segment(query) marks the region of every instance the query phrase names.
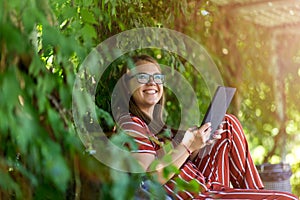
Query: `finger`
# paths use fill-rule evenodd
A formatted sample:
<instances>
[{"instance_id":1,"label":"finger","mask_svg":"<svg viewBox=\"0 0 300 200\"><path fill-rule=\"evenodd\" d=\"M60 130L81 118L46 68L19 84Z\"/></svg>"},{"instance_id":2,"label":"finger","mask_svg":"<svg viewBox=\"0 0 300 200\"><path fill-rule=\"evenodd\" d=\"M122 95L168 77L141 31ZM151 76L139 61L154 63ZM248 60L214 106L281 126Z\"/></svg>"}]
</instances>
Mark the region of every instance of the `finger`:
<instances>
[{"instance_id":1,"label":"finger","mask_svg":"<svg viewBox=\"0 0 300 200\"><path fill-rule=\"evenodd\" d=\"M201 132L199 129L198 132L196 136L199 137L203 138L203 139L207 138L205 139L209 138L209 137L211 133L212 129L213 128L209 127L207 129Z\"/></svg>"},{"instance_id":2,"label":"finger","mask_svg":"<svg viewBox=\"0 0 300 200\"><path fill-rule=\"evenodd\" d=\"M217 129L214 133L215 135L219 135L223 133L223 129Z\"/></svg>"},{"instance_id":3,"label":"finger","mask_svg":"<svg viewBox=\"0 0 300 200\"><path fill-rule=\"evenodd\" d=\"M212 144L217 140L221 139L221 135L212 135L212 138L211 138L205 143L209 145Z\"/></svg>"},{"instance_id":4,"label":"finger","mask_svg":"<svg viewBox=\"0 0 300 200\"><path fill-rule=\"evenodd\" d=\"M209 122L208 122L203 125L198 129L201 133L205 131L209 128L211 127L211 123Z\"/></svg>"},{"instance_id":5,"label":"finger","mask_svg":"<svg viewBox=\"0 0 300 200\"><path fill-rule=\"evenodd\" d=\"M214 142L212 140L208 140L206 143L208 145L210 145Z\"/></svg>"},{"instance_id":6,"label":"finger","mask_svg":"<svg viewBox=\"0 0 300 200\"><path fill-rule=\"evenodd\" d=\"M214 140L211 140L211 139L207 141L206 144L209 145L213 144Z\"/></svg>"},{"instance_id":7,"label":"finger","mask_svg":"<svg viewBox=\"0 0 300 200\"><path fill-rule=\"evenodd\" d=\"M220 124L218 127L218 129L223 129L223 124Z\"/></svg>"},{"instance_id":8,"label":"finger","mask_svg":"<svg viewBox=\"0 0 300 200\"><path fill-rule=\"evenodd\" d=\"M221 139L221 135L219 134L213 134L212 138L215 139Z\"/></svg>"}]
</instances>

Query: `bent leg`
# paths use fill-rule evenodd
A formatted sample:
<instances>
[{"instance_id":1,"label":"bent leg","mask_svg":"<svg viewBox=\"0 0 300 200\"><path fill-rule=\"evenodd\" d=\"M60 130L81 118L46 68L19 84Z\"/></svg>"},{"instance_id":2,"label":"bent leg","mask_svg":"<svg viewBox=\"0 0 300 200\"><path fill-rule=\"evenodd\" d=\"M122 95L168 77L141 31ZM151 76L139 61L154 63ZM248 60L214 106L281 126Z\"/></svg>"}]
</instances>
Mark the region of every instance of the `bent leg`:
<instances>
[{"instance_id":1,"label":"bent leg","mask_svg":"<svg viewBox=\"0 0 300 200\"><path fill-rule=\"evenodd\" d=\"M226 115L223 122L223 131L221 135L221 139L216 141L215 143L204 148L200 150L194 162L202 174L206 177L207 181L212 183L217 182L222 184L225 186L229 186L231 181L232 185L237 188L254 189L258 189L263 188L263 185L259 175L251 157L247 141L240 123L236 117L232 115Z\"/></svg>"}]
</instances>

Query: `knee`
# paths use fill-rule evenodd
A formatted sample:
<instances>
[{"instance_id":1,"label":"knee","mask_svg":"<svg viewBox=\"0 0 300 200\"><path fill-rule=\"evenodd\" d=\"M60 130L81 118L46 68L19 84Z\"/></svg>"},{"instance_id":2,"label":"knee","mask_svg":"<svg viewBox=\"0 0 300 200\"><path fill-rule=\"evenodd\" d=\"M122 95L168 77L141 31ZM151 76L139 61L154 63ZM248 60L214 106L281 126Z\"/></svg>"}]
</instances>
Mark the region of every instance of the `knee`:
<instances>
[{"instance_id":1,"label":"knee","mask_svg":"<svg viewBox=\"0 0 300 200\"><path fill-rule=\"evenodd\" d=\"M222 127L226 129L231 133L229 134L233 137L234 135L238 135L240 137L244 138L244 134L242 126L240 122L236 116L231 114L226 114L224 118L224 126L226 127Z\"/></svg>"},{"instance_id":2,"label":"knee","mask_svg":"<svg viewBox=\"0 0 300 200\"><path fill-rule=\"evenodd\" d=\"M239 128L240 128L241 130L242 126L239 120L235 115L231 114L226 114L224 118L224 119L225 124L227 124L232 127Z\"/></svg>"},{"instance_id":3,"label":"knee","mask_svg":"<svg viewBox=\"0 0 300 200\"><path fill-rule=\"evenodd\" d=\"M224 121L228 121L231 122L235 121L239 121L237 117L235 115L231 114L226 114L224 118Z\"/></svg>"}]
</instances>

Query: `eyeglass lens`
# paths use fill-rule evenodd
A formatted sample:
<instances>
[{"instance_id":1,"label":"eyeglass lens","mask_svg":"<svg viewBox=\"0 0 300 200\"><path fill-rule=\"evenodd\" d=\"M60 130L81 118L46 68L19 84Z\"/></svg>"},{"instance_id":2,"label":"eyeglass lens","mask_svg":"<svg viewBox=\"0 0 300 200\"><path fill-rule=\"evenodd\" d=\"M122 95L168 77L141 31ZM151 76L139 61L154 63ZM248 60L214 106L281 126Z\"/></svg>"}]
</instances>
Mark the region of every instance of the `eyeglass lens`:
<instances>
[{"instance_id":1,"label":"eyeglass lens","mask_svg":"<svg viewBox=\"0 0 300 200\"><path fill-rule=\"evenodd\" d=\"M144 84L149 83L150 79L150 77L152 77L154 82L158 84L160 84L164 83L164 75L162 74L156 74L152 75L148 74L137 74L136 77L137 77L137 81L140 83Z\"/></svg>"}]
</instances>

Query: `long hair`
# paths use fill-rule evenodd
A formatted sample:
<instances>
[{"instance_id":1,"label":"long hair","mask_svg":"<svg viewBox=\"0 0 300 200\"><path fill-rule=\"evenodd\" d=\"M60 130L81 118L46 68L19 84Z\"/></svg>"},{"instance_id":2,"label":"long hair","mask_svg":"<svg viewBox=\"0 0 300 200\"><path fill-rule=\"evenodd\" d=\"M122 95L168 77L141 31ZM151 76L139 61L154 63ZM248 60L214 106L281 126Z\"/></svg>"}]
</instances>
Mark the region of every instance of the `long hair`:
<instances>
[{"instance_id":1,"label":"long hair","mask_svg":"<svg viewBox=\"0 0 300 200\"><path fill-rule=\"evenodd\" d=\"M138 117L144 121L148 125L151 132L155 134L159 133L164 127L163 117L164 97L164 93L158 103L155 105L153 114L152 118L142 111L137 105L133 98L129 88L128 83L129 78L126 72L130 70L128 65L125 65L122 70L122 76L118 85L118 91L116 95L118 95L117 100L113 106L117 109L117 118L121 117L122 115L130 113ZM156 60L150 56L146 55L136 56L131 58L134 65L136 66L147 63L152 63L161 71L160 66Z\"/></svg>"}]
</instances>

